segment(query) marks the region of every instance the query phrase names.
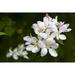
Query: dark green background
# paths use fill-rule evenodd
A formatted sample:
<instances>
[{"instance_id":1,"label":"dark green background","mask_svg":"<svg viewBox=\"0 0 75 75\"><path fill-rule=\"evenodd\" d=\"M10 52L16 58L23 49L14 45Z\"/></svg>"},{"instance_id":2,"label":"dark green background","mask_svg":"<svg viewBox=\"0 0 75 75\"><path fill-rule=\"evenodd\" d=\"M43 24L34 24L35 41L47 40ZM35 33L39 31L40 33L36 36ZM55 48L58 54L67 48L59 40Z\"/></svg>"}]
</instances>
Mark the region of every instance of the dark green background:
<instances>
[{"instance_id":1,"label":"dark green background","mask_svg":"<svg viewBox=\"0 0 75 75\"><path fill-rule=\"evenodd\" d=\"M65 33L67 37L67 39L68 40L64 41L64 45L60 45L60 48L57 49L58 55L58 57L57 58L51 57L48 53L45 57L41 57L40 55L40 52L39 52L35 54L34 54L30 52L29 51L29 55L28 55L30 59L28 60L22 58L18 58L20 59L16 61L11 58L6 58L6 53L7 53L10 46L12 46L14 48L19 44L24 43L23 38L24 36L29 35L30 35L30 32L33 36L37 36L34 33L33 29L31 28L32 24L37 22L38 21L42 21L44 16L45 16L46 13L0 13L0 31L6 32L9 35L5 36L0 36L0 62L24 62L22 61L31 62L75 62L75 14L73 13L49 13L50 16L54 18L56 16L58 16L58 20L60 21L64 21L65 23L69 23L71 28L72 28L72 31L68 33Z\"/></svg>"}]
</instances>

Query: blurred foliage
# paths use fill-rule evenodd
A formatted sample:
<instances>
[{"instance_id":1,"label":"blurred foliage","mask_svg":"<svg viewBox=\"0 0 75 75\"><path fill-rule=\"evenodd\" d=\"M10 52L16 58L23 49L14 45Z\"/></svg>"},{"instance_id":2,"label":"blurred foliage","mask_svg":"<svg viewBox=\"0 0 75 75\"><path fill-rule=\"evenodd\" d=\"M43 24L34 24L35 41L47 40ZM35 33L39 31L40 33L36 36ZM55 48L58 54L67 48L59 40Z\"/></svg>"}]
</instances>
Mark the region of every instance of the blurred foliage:
<instances>
[{"instance_id":1,"label":"blurred foliage","mask_svg":"<svg viewBox=\"0 0 75 75\"><path fill-rule=\"evenodd\" d=\"M14 26L13 27L14 23L11 19L12 18L6 17L2 17L1 21L0 22L0 31L4 31L6 33L10 36L12 36L13 35L15 31L15 27Z\"/></svg>"},{"instance_id":2,"label":"blurred foliage","mask_svg":"<svg viewBox=\"0 0 75 75\"><path fill-rule=\"evenodd\" d=\"M6 33L2 32L0 32L0 35L8 35Z\"/></svg>"},{"instance_id":3,"label":"blurred foliage","mask_svg":"<svg viewBox=\"0 0 75 75\"><path fill-rule=\"evenodd\" d=\"M1 13L0 14L0 32L5 32L0 34L5 34L6 32L7 36L0 36L0 62L24 62L22 61L31 62L75 62L75 14L73 13L50 13L48 14L52 17L58 16L59 21L65 21L65 23L69 23L71 28L72 28L72 31L70 33L66 33L67 39L68 40L61 42L63 41L58 41L61 43L60 46L61 47L57 49L58 55L60 55L56 58L50 56L49 54L44 57L42 57L40 56L40 52L39 52L35 54L34 54L30 52L29 51L29 55L28 55L30 59L28 60L21 58L20 59L16 61L11 58L6 58L6 54L11 46L14 48L19 44L24 43L23 38L24 36L29 35L30 35L30 33L35 36L37 36L34 33L33 29L31 28L33 23L36 23L38 21L42 21L44 16L45 16L45 13L3 13L5 14ZM61 45L61 44L65 43L63 44L65 45Z\"/></svg>"}]
</instances>

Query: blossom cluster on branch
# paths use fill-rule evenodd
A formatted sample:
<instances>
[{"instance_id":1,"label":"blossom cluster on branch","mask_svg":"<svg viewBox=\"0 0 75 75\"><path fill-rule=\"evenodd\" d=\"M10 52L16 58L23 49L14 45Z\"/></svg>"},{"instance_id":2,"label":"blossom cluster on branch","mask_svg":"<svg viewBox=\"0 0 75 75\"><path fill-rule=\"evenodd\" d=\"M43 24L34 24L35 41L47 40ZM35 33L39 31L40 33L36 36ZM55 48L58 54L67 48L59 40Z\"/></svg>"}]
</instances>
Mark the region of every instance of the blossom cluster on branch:
<instances>
[{"instance_id":1,"label":"blossom cluster on branch","mask_svg":"<svg viewBox=\"0 0 75 75\"><path fill-rule=\"evenodd\" d=\"M23 39L25 42L25 50L28 51L32 51L30 52L35 53L40 52L40 55L43 57L44 56L49 52L50 55L54 57L57 57L58 55L57 51L55 50L58 49L59 45L60 44L56 41L62 40L60 41L66 40L66 36L64 34L65 32L69 32L73 29L69 28L69 24L65 24L64 22L60 21L58 21L58 17L56 16L55 18L51 18L47 13L46 15L43 19L43 21L37 21L37 23L34 23L32 26L33 29L36 35L37 36L31 36L33 35L23 37Z\"/></svg>"}]
</instances>

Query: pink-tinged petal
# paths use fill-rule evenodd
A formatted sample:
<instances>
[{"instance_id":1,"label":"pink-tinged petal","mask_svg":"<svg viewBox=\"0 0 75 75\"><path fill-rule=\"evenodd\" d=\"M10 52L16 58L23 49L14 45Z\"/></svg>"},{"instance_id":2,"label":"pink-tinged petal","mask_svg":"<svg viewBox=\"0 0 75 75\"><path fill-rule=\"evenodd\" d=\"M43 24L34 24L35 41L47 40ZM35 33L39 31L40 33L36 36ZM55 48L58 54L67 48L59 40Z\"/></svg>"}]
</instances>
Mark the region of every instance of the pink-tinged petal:
<instances>
[{"instance_id":1,"label":"pink-tinged petal","mask_svg":"<svg viewBox=\"0 0 75 75\"><path fill-rule=\"evenodd\" d=\"M64 22L60 22L59 24L60 26L64 25Z\"/></svg>"},{"instance_id":2,"label":"pink-tinged petal","mask_svg":"<svg viewBox=\"0 0 75 75\"><path fill-rule=\"evenodd\" d=\"M64 24L66 25L62 25L59 29L60 32L67 32L67 28L69 27L69 24Z\"/></svg>"},{"instance_id":3,"label":"pink-tinged petal","mask_svg":"<svg viewBox=\"0 0 75 75\"><path fill-rule=\"evenodd\" d=\"M49 24L49 20L48 17L44 17L43 20L46 26L47 25Z\"/></svg>"},{"instance_id":4,"label":"pink-tinged petal","mask_svg":"<svg viewBox=\"0 0 75 75\"><path fill-rule=\"evenodd\" d=\"M53 49L57 49L59 46L60 45L56 43L52 43L51 46Z\"/></svg>"},{"instance_id":5,"label":"pink-tinged petal","mask_svg":"<svg viewBox=\"0 0 75 75\"><path fill-rule=\"evenodd\" d=\"M57 28L56 25L52 24L49 26L51 32L57 32Z\"/></svg>"},{"instance_id":6,"label":"pink-tinged petal","mask_svg":"<svg viewBox=\"0 0 75 75\"><path fill-rule=\"evenodd\" d=\"M56 43L54 39L47 42L50 42L50 44L55 44Z\"/></svg>"},{"instance_id":7,"label":"pink-tinged petal","mask_svg":"<svg viewBox=\"0 0 75 75\"><path fill-rule=\"evenodd\" d=\"M44 17L43 20L45 24L46 25L50 24L48 23L53 19L51 17L47 15L47 16Z\"/></svg>"},{"instance_id":8,"label":"pink-tinged petal","mask_svg":"<svg viewBox=\"0 0 75 75\"><path fill-rule=\"evenodd\" d=\"M43 48L41 51L41 56L45 56L46 55L48 51L47 52L47 48Z\"/></svg>"},{"instance_id":9,"label":"pink-tinged petal","mask_svg":"<svg viewBox=\"0 0 75 75\"><path fill-rule=\"evenodd\" d=\"M53 49L49 48L49 54L54 57L57 57L58 56L57 52Z\"/></svg>"},{"instance_id":10,"label":"pink-tinged petal","mask_svg":"<svg viewBox=\"0 0 75 75\"><path fill-rule=\"evenodd\" d=\"M44 48L45 46L45 42L43 40L38 42L40 43L38 44L40 48Z\"/></svg>"},{"instance_id":11,"label":"pink-tinged petal","mask_svg":"<svg viewBox=\"0 0 75 75\"><path fill-rule=\"evenodd\" d=\"M59 44L54 41L56 40L53 40L49 41L51 48L56 49L59 47Z\"/></svg>"},{"instance_id":12,"label":"pink-tinged petal","mask_svg":"<svg viewBox=\"0 0 75 75\"><path fill-rule=\"evenodd\" d=\"M59 36L60 40L66 40L66 36L64 34L60 34Z\"/></svg>"}]
</instances>

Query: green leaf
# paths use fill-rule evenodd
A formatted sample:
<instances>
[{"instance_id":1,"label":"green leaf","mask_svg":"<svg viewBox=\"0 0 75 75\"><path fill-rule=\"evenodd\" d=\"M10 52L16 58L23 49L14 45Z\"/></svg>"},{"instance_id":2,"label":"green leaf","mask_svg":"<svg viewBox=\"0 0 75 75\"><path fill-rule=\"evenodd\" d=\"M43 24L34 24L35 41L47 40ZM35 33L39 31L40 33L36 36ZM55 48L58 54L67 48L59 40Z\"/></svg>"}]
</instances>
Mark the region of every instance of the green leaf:
<instances>
[{"instance_id":1,"label":"green leaf","mask_svg":"<svg viewBox=\"0 0 75 75\"><path fill-rule=\"evenodd\" d=\"M8 35L6 33L2 32L0 32L0 35Z\"/></svg>"}]
</instances>

